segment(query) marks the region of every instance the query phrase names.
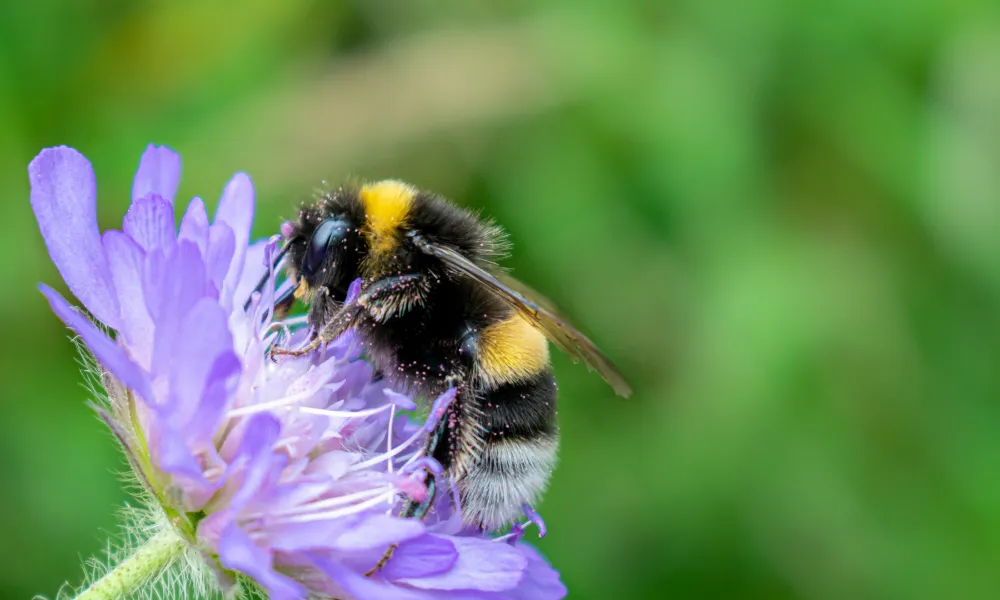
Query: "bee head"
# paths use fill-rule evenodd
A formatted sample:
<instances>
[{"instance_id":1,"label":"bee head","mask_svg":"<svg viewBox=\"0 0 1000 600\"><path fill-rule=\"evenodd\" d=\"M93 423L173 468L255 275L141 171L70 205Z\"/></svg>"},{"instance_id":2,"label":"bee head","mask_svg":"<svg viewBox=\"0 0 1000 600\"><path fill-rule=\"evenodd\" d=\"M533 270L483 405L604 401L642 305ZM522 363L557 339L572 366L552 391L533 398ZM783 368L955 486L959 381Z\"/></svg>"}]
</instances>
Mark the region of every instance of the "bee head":
<instances>
[{"instance_id":1,"label":"bee head","mask_svg":"<svg viewBox=\"0 0 1000 600\"><path fill-rule=\"evenodd\" d=\"M333 300L342 301L346 297L348 286L357 276L360 255L359 242L360 238L358 229L346 216L317 213L306 214L289 228L287 239L289 246L289 270L291 275L299 281L300 289L297 295L310 297L322 288Z\"/></svg>"}]
</instances>

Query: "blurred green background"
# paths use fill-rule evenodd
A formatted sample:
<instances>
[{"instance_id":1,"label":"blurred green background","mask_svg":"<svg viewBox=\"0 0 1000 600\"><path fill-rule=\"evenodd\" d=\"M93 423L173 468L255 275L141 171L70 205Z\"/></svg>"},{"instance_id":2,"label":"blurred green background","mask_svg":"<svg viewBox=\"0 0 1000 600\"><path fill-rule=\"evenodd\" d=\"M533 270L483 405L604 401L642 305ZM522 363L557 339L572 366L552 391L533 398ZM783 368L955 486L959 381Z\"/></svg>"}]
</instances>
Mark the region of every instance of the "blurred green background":
<instances>
[{"instance_id":1,"label":"blurred green background","mask_svg":"<svg viewBox=\"0 0 1000 600\"><path fill-rule=\"evenodd\" d=\"M38 280L61 285L30 213L26 164L43 146L69 144L95 164L102 226L116 228L127 205L133 171L147 142L169 144L184 156L180 199L202 194L211 206L234 170L248 170L259 191L255 233L268 236L321 179L398 177L483 210L506 226L515 242L514 273L552 297L619 363L638 391L629 401L617 400L599 379L559 355L555 360L561 384L562 461L542 507L551 534L539 545L562 573L573 598L881 599L1000 598L1000 11L995 3L964 0L781 2L550 0L529 2L253 0L242 2L90 0L0 2L0 194L5 212L0 248L0 321L5 347L0 365L0 599L53 595L63 581L78 582L80 559L100 552L125 496L114 472L122 466L109 437L87 408L67 334L34 288Z\"/></svg>"}]
</instances>

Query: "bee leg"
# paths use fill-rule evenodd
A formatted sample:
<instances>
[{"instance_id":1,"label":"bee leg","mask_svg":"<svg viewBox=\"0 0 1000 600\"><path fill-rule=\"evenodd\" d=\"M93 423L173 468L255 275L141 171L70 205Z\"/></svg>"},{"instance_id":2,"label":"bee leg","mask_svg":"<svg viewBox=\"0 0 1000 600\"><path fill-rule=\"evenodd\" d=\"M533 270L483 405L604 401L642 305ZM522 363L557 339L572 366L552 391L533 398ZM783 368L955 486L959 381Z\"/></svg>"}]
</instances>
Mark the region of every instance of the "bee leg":
<instances>
[{"instance_id":1,"label":"bee leg","mask_svg":"<svg viewBox=\"0 0 1000 600\"><path fill-rule=\"evenodd\" d=\"M271 348L270 353L272 357L283 356L299 357L310 353L316 350L321 346L323 342L320 336L315 336L310 343L303 347L298 349L294 349L275 347Z\"/></svg>"},{"instance_id":2,"label":"bee leg","mask_svg":"<svg viewBox=\"0 0 1000 600\"><path fill-rule=\"evenodd\" d=\"M428 470L424 481L427 493L423 501L416 501L409 497L404 504L399 516L403 518L415 518L421 520L427 515L434 501L436 494L436 482L435 475L432 471ZM423 455L429 457L434 455L440 442L446 433L449 420L447 415L443 415L434 430L428 437L423 450ZM387 564L398 547L398 544L391 544L373 568L365 573L365 577L371 577Z\"/></svg>"},{"instance_id":3,"label":"bee leg","mask_svg":"<svg viewBox=\"0 0 1000 600\"><path fill-rule=\"evenodd\" d=\"M394 316L405 314L415 304L422 305L428 288L427 278L420 274L407 274L398 276L383 278L373 283L361 293L357 300L346 304L326 322L317 335L305 347L298 349L274 348L270 351L272 356L303 356L316 350L323 344L332 341L354 324L364 311L377 321L383 322ZM276 303L276 311L280 309L287 310L295 300L294 291L290 297L282 296Z\"/></svg>"},{"instance_id":4,"label":"bee leg","mask_svg":"<svg viewBox=\"0 0 1000 600\"><path fill-rule=\"evenodd\" d=\"M422 274L416 273L400 275L382 278L370 284L360 295L357 300L358 304L366 309L377 322L385 322L392 318L402 316L411 310L414 305L423 306L429 289L429 279Z\"/></svg>"},{"instance_id":5,"label":"bee leg","mask_svg":"<svg viewBox=\"0 0 1000 600\"><path fill-rule=\"evenodd\" d=\"M319 331L306 346L298 349L278 348L271 348L270 352L272 357L279 356L301 356L311 353L324 344L333 341L345 331L353 326L364 310L357 303L350 303L344 305Z\"/></svg>"}]
</instances>

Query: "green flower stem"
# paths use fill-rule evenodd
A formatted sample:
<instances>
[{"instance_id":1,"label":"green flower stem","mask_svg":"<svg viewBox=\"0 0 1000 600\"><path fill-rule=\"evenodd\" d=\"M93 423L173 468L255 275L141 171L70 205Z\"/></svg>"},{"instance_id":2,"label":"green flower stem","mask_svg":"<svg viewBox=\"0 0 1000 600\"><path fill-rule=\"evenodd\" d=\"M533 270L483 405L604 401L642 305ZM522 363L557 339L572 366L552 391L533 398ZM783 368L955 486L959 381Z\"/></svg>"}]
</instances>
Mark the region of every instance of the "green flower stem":
<instances>
[{"instance_id":1,"label":"green flower stem","mask_svg":"<svg viewBox=\"0 0 1000 600\"><path fill-rule=\"evenodd\" d=\"M115 567L108 573L79 593L74 600L118 600L139 589L159 575L176 559L181 556L185 549L185 543L172 528L167 527L146 542L130 556Z\"/></svg>"}]
</instances>

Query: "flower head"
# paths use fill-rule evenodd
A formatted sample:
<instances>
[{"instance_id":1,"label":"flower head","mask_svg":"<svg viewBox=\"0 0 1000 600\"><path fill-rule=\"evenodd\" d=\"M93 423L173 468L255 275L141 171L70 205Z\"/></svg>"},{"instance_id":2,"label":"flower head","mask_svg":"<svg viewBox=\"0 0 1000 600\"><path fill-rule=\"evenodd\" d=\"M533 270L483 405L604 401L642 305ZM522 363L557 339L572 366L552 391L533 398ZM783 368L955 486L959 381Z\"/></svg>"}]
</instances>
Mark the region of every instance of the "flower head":
<instances>
[{"instance_id":1,"label":"flower head","mask_svg":"<svg viewBox=\"0 0 1000 600\"><path fill-rule=\"evenodd\" d=\"M143 155L132 189L132 203L120 229L100 233L96 221L96 182L88 160L67 146L43 150L30 164L31 202L50 255L70 289L103 329L50 288L40 286L56 314L76 333L100 365L109 405L98 409L126 451L134 471L186 549L211 567L221 588L231 587L240 573L254 581L275 600L319 594L344 599L520 598L559 599L566 593L557 575L532 548L463 529L456 500L449 493L439 493L432 516L423 521L398 517L402 497L425 497L425 474L439 467L420 452L426 428L401 412L416 408L411 399L375 378L350 331L320 352L275 362L268 357L271 346L303 343L307 334L302 317L275 320L276 275L271 269L278 239L249 243L255 193L248 175L238 174L226 185L213 220L198 197L188 204L179 228L175 227L173 202L180 175L180 158L168 148L150 146ZM363 575L393 543L399 545L391 561L372 578ZM520 525L507 541L518 541L524 529ZM268 284L254 291L262 277Z\"/></svg>"}]
</instances>

